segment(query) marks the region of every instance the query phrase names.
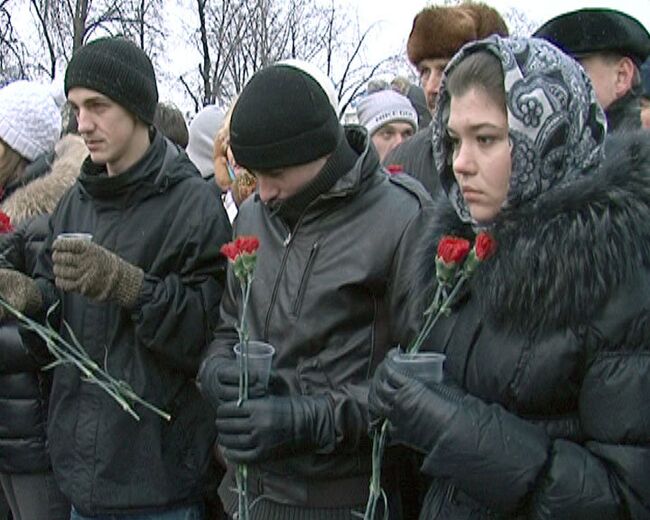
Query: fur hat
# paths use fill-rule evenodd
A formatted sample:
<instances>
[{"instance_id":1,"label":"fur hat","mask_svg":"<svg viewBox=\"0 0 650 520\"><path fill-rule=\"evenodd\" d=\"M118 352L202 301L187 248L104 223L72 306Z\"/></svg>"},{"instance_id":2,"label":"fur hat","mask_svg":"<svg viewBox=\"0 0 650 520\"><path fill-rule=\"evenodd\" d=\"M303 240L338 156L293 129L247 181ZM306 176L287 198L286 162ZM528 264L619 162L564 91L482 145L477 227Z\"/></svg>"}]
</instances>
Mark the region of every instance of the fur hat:
<instances>
[{"instance_id":1,"label":"fur hat","mask_svg":"<svg viewBox=\"0 0 650 520\"><path fill-rule=\"evenodd\" d=\"M53 150L61 132L62 123L59 104L64 98L56 92L56 82L49 87L30 81L19 80L7 85L0 90L0 138L15 151L30 162L34 160L40 155Z\"/></svg>"},{"instance_id":2,"label":"fur hat","mask_svg":"<svg viewBox=\"0 0 650 520\"><path fill-rule=\"evenodd\" d=\"M549 41L571 56L576 57L597 52L618 52L634 60L638 67L650 54L650 35L643 25L636 19L624 13L612 9L600 8L586 8L562 14L548 21L535 31L533 36L545 39Z\"/></svg>"},{"instance_id":3,"label":"fur hat","mask_svg":"<svg viewBox=\"0 0 650 520\"><path fill-rule=\"evenodd\" d=\"M425 8L416 15L407 45L408 58L415 67L422 59L450 59L465 43L485 38L493 34L508 36L508 29L505 22L496 10L482 3L464 3L457 6L433 6Z\"/></svg>"}]
</instances>

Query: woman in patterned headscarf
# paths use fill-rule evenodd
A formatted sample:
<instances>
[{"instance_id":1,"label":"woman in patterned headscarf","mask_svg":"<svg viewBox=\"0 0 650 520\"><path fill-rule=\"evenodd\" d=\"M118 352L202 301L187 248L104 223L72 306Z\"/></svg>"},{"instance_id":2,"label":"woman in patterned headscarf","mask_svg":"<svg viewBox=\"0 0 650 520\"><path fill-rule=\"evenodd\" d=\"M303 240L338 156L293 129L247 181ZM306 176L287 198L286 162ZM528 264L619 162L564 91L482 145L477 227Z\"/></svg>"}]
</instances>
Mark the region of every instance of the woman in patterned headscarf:
<instances>
[{"instance_id":1,"label":"woman in patterned headscarf","mask_svg":"<svg viewBox=\"0 0 650 520\"><path fill-rule=\"evenodd\" d=\"M452 303L452 313L438 322L425 345L446 354L444 383L426 385L401 373L392 358L384 361L376 372L369 396L371 415L389 418L391 442L407 445L423 454L421 471L432 479L419 518L650 518L650 258L650 146L647 133L608 138L607 155L603 147L607 126L588 79L576 63L543 40L491 38L465 46L447 67L434 120L435 164L447 197L439 201L438 220L426 236L434 237L423 256L421 280L435 279L433 260L438 239L443 235L458 235L473 241L478 231L489 231L498 246L494 255L479 265L465 291Z\"/></svg>"}]
</instances>

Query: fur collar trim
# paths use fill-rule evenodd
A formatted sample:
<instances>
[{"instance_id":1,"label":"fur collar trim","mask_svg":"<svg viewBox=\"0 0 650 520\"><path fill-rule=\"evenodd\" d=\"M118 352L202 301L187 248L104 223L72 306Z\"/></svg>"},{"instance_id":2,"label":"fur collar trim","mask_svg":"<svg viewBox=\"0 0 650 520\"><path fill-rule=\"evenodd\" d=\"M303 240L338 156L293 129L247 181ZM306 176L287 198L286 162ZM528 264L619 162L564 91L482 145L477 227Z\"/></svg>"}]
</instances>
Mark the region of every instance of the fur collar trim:
<instances>
[{"instance_id":1,"label":"fur collar trim","mask_svg":"<svg viewBox=\"0 0 650 520\"><path fill-rule=\"evenodd\" d=\"M499 325L529 331L539 327L563 328L583 324L592 318L619 285L632 279L650 264L650 132L639 132L634 134L610 136L606 146L606 159L597 171L581 178L564 189L543 194L533 202L503 212L490 230L499 246L496 254L479 267L471 282L473 294L478 297L484 313L493 317ZM473 229L461 222L447 199L441 197L432 232L434 239L428 248L423 275L431 278L436 245L443 234L453 234L473 239Z\"/></svg>"},{"instance_id":2,"label":"fur collar trim","mask_svg":"<svg viewBox=\"0 0 650 520\"><path fill-rule=\"evenodd\" d=\"M10 218L14 226L26 219L41 214L48 214L53 212L60 199L68 188L74 183L79 174L81 165L84 159L88 155L88 151L81 137L69 135L60 140L55 147L56 157L49 172L42 176L35 179L13 193L2 203L2 209Z\"/></svg>"}]
</instances>

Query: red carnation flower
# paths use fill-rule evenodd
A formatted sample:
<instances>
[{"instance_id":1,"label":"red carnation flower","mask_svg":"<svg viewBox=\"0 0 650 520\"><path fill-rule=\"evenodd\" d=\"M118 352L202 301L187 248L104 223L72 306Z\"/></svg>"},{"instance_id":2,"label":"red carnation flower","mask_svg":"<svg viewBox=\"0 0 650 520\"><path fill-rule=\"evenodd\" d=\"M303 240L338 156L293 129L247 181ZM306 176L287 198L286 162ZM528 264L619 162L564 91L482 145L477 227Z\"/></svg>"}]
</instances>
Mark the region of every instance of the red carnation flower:
<instances>
[{"instance_id":1,"label":"red carnation flower","mask_svg":"<svg viewBox=\"0 0 650 520\"><path fill-rule=\"evenodd\" d=\"M386 170L391 174L396 174L405 172L404 171L402 165L396 164L391 164L386 166Z\"/></svg>"},{"instance_id":2,"label":"red carnation flower","mask_svg":"<svg viewBox=\"0 0 650 520\"><path fill-rule=\"evenodd\" d=\"M469 240L451 236L444 236L440 241L438 245L437 256L441 260L446 264L459 264L463 262L470 250L471 246Z\"/></svg>"},{"instance_id":3,"label":"red carnation flower","mask_svg":"<svg viewBox=\"0 0 650 520\"><path fill-rule=\"evenodd\" d=\"M224 244L219 251L230 260L228 261L235 262L239 256L243 254L247 255L251 255L255 254L260 245L257 237L253 236L239 236L234 241Z\"/></svg>"},{"instance_id":4,"label":"red carnation flower","mask_svg":"<svg viewBox=\"0 0 650 520\"><path fill-rule=\"evenodd\" d=\"M230 242L223 245L220 249L221 253L229 259L227 260L234 262L239 254L239 251L237 247L234 242Z\"/></svg>"},{"instance_id":5,"label":"red carnation flower","mask_svg":"<svg viewBox=\"0 0 650 520\"><path fill-rule=\"evenodd\" d=\"M10 217L5 213L4 212L0 211L0 234L8 233L13 231L13 227L11 223Z\"/></svg>"},{"instance_id":6,"label":"red carnation flower","mask_svg":"<svg viewBox=\"0 0 650 520\"><path fill-rule=\"evenodd\" d=\"M235 244L238 249L240 253L251 254L255 253L259 247L259 239L255 236L241 236L236 239Z\"/></svg>"},{"instance_id":7,"label":"red carnation flower","mask_svg":"<svg viewBox=\"0 0 650 520\"><path fill-rule=\"evenodd\" d=\"M478 233L475 243L475 247L476 255L479 261L483 261L490 257L495 252L496 248L496 243L491 235L485 232Z\"/></svg>"}]
</instances>

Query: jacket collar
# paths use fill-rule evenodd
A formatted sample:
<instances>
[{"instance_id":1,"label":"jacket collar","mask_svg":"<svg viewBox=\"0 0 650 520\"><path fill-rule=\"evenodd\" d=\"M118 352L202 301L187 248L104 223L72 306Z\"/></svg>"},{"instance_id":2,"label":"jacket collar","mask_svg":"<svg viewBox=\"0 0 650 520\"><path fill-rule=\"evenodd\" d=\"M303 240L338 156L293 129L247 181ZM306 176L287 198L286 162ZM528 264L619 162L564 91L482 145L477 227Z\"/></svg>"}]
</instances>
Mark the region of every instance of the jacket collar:
<instances>
[{"instance_id":1,"label":"jacket collar","mask_svg":"<svg viewBox=\"0 0 650 520\"><path fill-rule=\"evenodd\" d=\"M114 202L121 201L127 204L165 191L170 187L189 175L196 173L196 167L178 168L179 163L189 163L187 156L159 132L153 128L152 133L152 142L144 156L135 164L123 173L113 177L108 176L105 165L100 165L93 163L88 156L82 166L79 181L83 191L92 198Z\"/></svg>"},{"instance_id":2,"label":"jacket collar","mask_svg":"<svg viewBox=\"0 0 650 520\"><path fill-rule=\"evenodd\" d=\"M380 166L379 156L374 148L370 145L371 141L367 129L359 125L347 125L344 127L345 137L352 148L359 156L354 166L335 183L331 190L322 196L322 198L338 198L355 192L359 190L364 180L375 172Z\"/></svg>"}]
</instances>

